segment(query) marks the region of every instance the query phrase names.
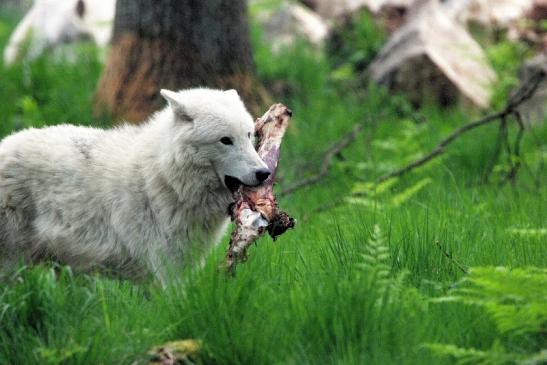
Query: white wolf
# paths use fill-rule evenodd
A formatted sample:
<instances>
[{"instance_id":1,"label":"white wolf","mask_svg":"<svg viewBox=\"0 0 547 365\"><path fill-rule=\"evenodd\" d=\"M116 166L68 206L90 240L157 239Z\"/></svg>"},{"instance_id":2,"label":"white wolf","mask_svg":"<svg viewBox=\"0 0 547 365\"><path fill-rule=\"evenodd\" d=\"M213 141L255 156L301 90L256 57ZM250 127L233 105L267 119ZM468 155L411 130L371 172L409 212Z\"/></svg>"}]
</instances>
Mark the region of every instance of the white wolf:
<instances>
[{"instance_id":1,"label":"white wolf","mask_svg":"<svg viewBox=\"0 0 547 365\"><path fill-rule=\"evenodd\" d=\"M160 91L169 104L166 108L152 116L149 121L139 126L127 125L111 130L105 130L65 125L40 129L29 129L9 136L0 143L0 270L22 261L31 263L49 258L80 269L103 268L132 278L151 273L162 282L166 280L165 259L178 267L203 258L203 254L220 238L228 223L228 206L233 202L232 191L242 184L254 186L266 180L270 172L253 147L254 125L252 118L235 90L192 89L178 92Z\"/></svg>"},{"instance_id":2,"label":"white wolf","mask_svg":"<svg viewBox=\"0 0 547 365\"><path fill-rule=\"evenodd\" d=\"M25 56L32 59L40 55L45 48L53 48L62 43L71 42L84 38L89 38L99 46L104 47L109 43L111 37L116 4L116 0L102 0L98 1L84 0L35 0L32 7L14 30L4 51L4 63L9 66L19 59Z\"/></svg>"}]
</instances>

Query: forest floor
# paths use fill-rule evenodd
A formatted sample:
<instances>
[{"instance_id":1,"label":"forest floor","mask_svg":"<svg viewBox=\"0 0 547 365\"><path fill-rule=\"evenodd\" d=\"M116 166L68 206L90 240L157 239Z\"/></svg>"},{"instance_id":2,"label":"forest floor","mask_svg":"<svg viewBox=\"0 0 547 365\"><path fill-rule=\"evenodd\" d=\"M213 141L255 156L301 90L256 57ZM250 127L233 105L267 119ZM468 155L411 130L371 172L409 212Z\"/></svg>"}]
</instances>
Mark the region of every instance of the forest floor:
<instances>
[{"instance_id":1,"label":"forest floor","mask_svg":"<svg viewBox=\"0 0 547 365\"><path fill-rule=\"evenodd\" d=\"M375 179L428 152L451 131L483 114L460 107L441 109L429 105L414 111L404 99L374 87L364 87L330 60L302 46L273 57L253 32L258 75L274 96L294 110L294 120L283 142L277 190L316 173L326 150L360 122L365 126L354 142L335 157L328 175L320 182L280 198L281 207L299 220L296 228L272 242L267 237L251 248L249 261L238 266L236 278L228 278L218 270L228 243L228 237L212 252L202 270L184 272L184 282L162 290L151 284L134 284L93 275L75 274L65 267L56 275L51 267L22 268L15 280L0 284L0 364L129 364L144 360L147 351L154 346L177 339L199 339L202 345L201 362L214 364L450 364L460 361L494 364L546 361L547 237L546 173L547 123L526 130L522 143L521 160L525 162L515 183L504 182L508 157L505 151L492 165L498 129L496 124L481 127L460 137L442 156L400 178L375 185ZM100 57L92 47L81 46L77 62L53 61L48 56L7 69L0 62L0 138L20 128L66 122L104 126L109 122L93 118L91 104L101 68ZM0 13L0 50L16 23L10 15ZM518 130L510 123L509 136L513 141Z\"/></svg>"}]
</instances>

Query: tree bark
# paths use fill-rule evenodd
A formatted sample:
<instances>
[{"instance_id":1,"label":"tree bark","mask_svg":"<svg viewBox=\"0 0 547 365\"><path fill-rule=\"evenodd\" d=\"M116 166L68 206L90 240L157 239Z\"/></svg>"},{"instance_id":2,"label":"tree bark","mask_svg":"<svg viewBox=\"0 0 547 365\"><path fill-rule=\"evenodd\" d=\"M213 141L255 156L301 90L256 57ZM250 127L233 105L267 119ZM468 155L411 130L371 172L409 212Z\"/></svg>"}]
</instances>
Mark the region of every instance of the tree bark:
<instances>
[{"instance_id":1,"label":"tree bark","mask_svg":"<svg viewBox=\"0 0 547 365\"><path fill-rule=\"evenodd\" d=\"M111 51L96 93L96 111L110 113L117 119L122 118L131 122L140 122L163 104L158 91L162 88L177 90L194 87L208 87L224 89L237 89L251 111L256 112L267 99L267 95L256 81L250 43L245 0L118 0L117 5Z\"/></svg>"}]
</instances>

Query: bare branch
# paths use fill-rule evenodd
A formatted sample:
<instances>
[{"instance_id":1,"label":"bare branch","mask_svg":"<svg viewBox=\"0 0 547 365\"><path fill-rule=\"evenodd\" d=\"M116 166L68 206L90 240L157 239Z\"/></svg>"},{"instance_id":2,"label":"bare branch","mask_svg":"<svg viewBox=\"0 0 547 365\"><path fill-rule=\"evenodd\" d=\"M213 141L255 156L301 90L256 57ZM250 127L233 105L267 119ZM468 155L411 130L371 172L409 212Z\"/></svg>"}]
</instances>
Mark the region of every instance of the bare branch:
<instances>
[{"instance_id":1,"label":"bare branch","mask_svg":"<svg viewBox=\"0 0 547 365\"><path fill-rule=\"evenodd\" d=\"M431 152L399 169L379 177L376 182L382 182L392 178L401 176L416 168L421 166L438 156L444 153L446 147L464 133L476 128L501 119L502 121L511 115L517 115L519 106L532 97L542 81L546 76L545 72L541 70L524 83L508 100L503 110L467 124L459 128L438 144ZM518 116L516 121L519 121Z\"/></svg>"},{"instance_id":2,"label":"bare branch","mask_svg":"<svg viewBox=\"0 0 547 365\"><path fill-rule=\"evenodd\" d=\"M377 180L377 182L382 182L389 179L400 176L426 163L444 152L446 147L450 144L462 134L470 130L497 120L504 114L500 112L481 119L472 123L467 124L459 128L441 142L428 154L419 159L412 162L400 169L381 176Z\"/></svg>"},{"instance_id":3,"label":"bare branch","mask_svg":"<svg viewBox=\"0 0 547 365\"><path fill-rule=\"evenodd\" d=\"M282 196L290 194L304 187L315 184L328 175L333 158L352 143L363 129L363 124L359 123L354 126L352 130L345 135L325 152L320 169L315 175L303 180L295 182L282 190L279 195Z\"/></svg>"}]
</instances>

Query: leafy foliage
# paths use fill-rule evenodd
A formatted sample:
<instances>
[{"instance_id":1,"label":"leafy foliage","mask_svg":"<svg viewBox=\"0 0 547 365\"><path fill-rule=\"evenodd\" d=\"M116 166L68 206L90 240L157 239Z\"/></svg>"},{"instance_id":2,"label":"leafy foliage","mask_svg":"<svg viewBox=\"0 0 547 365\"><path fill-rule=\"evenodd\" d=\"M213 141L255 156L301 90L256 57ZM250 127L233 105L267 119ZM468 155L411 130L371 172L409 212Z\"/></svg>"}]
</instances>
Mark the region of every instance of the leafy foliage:
<instances>
[{"instance_id":1,"label":"leafy foliage","mask_svg":"<svg viewBox=\"0 0 547 365\"><path fill-rule=\"evenodd\" d=\"M492 348L487 351L481 351L471 348L461 348L451 344L429 344L425 346L435 353L440 355L453 357L460 364L541 364L547 361L545 330L547 323L547 270L532 267L509 269L505 267L476 267L471 270L470 274L463 279L450 291L449 295L435 300L433 302L456 302L479 306L485 309L495 323L500 333L520 337L527 336L526 346L520 347L521 352L508 352L499 340L495 342ZM539 351L536 353L527 353L527 351Z\"/></svg>"},{"instance_id":2,"label":"leafy foliage","mask_svg":"<svg viewBox=\"0 0 547 365\"><path fill-rule=\"evenodd\" d=\"M439 301L455 301L484 307L494 320L500 332L511 332L518 335L544 332L547 321L547 269L531 268L519 268L509 269L505 267L476 267L471 270L470 275L465 277L451 292L450 296L440 298Z\"/></svg>"},{"instance_id":3,"label":"leafy foliage","mask_svg":"<svg viewBox=\"0 0 547 365\"><path fill-rule=\"evenodd\" d=\"M99 51L91 44L84 43L79 45L70 46L70 58L62 53L67 50L61 50L60 54L45 54L32 62L24 61L6 69L0 60L0 113L1 117L0 126L0 138L14 131L30 127L39 127L47 125L66 123L103 126L107 125L106 120L95 117L92 110L95 87L102 67ZM0 27L0 49L4 49L12 27ZM7 23L15 27L15 23Z\"/></svg>"},{"instance_id":4,"label":"leafy foliage","mask_svg":"<svg viewBox=\"0 0 547 365\"><path fill-rule=\"evenodd\" d=\"M479 364L484 365L500 365L511 364L534 365L543 365L547 360L547 351L544 350L535 354L529 355L525 355L512 353L508 353L505 349L499 342L495 342L491 349L487 351L482 351L471 348L469 349L460 348L454 345L434 344L428 344L423 346L438 355L443 356L448 356L454 359L454 363L458 365Z\"/></svg>"},{"instance_id":5,"label":"leafy foliage","mask_svg":"<svg viewBox=\"0 0 547 365\"><path fill-rule=\"evenodd\" d=\"M360 82L357 71L379 48L378 33L369 18L357 27L359 35L348 35L347 52L338 61L335 55L321 55L300 44L275 56L260 41L259 30L252 28L258 76L276 98L294 109L294 122L284 140L278 181L284 185L316 171L325 150L358 121L366 125L359 139L337 157L329 176L322 183L283 199L280 203L299 218L300 227L273 244L266 240L250 251L251 259L239 269L236 280L228 279L217 270L226 246L222 244L211 253L200 270L187 270L164 291L149 283L134 284L90 274L72 273L69 269L45 267L24 268L12 280L0 283L0 364L133 364L155 345L182 339L197 339L204 345L205 363L226 364L447 364L457 358L464 363L545 363L545 333L536 331L543 309L538 307L547 252L545 244L545 184L536 184L544 180L547 125L540 125L523 137L522 152L532 171L512 186L477 184L477 177L490 158L496 137L494 128L471 132L440 159L408 176L376 184L373 179L428 151L443 136L469 119L469 111L425 107L416 112L407 101L373 85L355 87L353 80ZM96 125L108 124L92 114L93 93L101 70L100 55L85 44L75 62L50 55L7 69L0 64L0 137L22 128L68 122ZM453 290L447 291L462 275L436 248L435 239L466 266L497 272L496 266L512 267L506 271L523 270L518 279L509 274L488 274L488 290L483 292L483 282L462 281ZM0 46L4 44L16 21L0 14ZM327 210L323 207L351 193L358 202ZM428 298L441 295L451 299L433 305ZM493 275L511 285L497 288ZM425 342L440 355L421 350ZM498 56L499 61L516 65L518 61ZM506 76L514 78L514 66L509 67ZM263 6L275 5L278 0L266 0ZM353 51L365 52L352 58Z\"/></svg>"},{"instance_id":6,"label":"leafy foliage","mask_svg":"<svg viewBox=\"0 0 547 365\"><path fill-rule=\"evenodd\" d=\"M385 42L386 38L386 34L376 25L374 20L370 14L366 11L362 11L350 19L338 30L334 34L329 42L328 52L334 69L333 76L337 81L351 81L355 76L359 74L370 64Z\"/></svg>"},{"instance_id":7,"label":"leafy foliage","mask_svg":"<svg viewBox=\"0 0 547 365\"><path fill-rule=\"evenodd\" d=\"M392 198L392 202L396 208L410 199L420 191L428 185L432 183L432 179L426 178L419 181L410 187L406 189Z\"/></svg>"},{"instance_id":8,"label":"leafy foliage","mask_svg":"<svg viewBox=\"0 0 547 365\"><path fill-rule=\"evenodd\" d=\"M510 42L504 39L504 41L487 46L486 52L490 62L497 73L498 79L492 98L492 104L494 108L501 108L504 104L510 92L518 83L517 71L523 61L530 56L530 50L523 43L517 42Z\"/></svg>"}]
</instances>

